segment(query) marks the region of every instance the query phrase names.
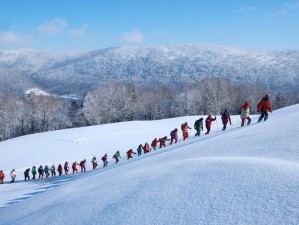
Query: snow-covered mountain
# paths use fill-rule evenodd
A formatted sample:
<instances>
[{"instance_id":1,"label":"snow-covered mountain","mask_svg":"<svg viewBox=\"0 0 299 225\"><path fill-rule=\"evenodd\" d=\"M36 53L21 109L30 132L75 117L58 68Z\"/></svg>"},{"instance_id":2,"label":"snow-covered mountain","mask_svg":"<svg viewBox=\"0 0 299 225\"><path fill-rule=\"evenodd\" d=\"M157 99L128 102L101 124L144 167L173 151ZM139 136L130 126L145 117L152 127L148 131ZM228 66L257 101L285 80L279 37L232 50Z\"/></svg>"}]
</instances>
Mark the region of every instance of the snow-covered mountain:
<instances>
[{"instance_id":1,"label":"snow-covered mountain","mask_svg":"<svg viewBox=\"0 0 299 225\"><path fill-rule=\"evenodd\" d=\"M224 132L217 130L221 127L219 117L213 124L213 131L208 135L202 135L198 138L194 138L194 130L191 130L191 138L141 156L134 155L133 159L126 160L124 152L156 137L167 135L171 129L186 121L191 125L199 116L142 122L129 122L57 131L26 136L6 141L0 143L0 164L6 170L11 167L24 168L17 174L20 180L24 169L33 165L58 163L67 160L71 162L87 157L88 172L51 179L50 178L27 182L19 181L14 184L6 183L0 186L0 223L4 225L12 224L16 225L53 224L128 224L132 225L137 224L193 224L231 224L264 225L299 224L299 194L298 190L299 182L299 128L297 120L299 116L299 105L289 107L274 111L266 122L256 123L258 117L253 117L252 124L241 128L239 116L234 116L232 125ZM110 155L108 168L101 168L91 172L90 159L95 154L98 158L106 152ZM119 148L123 157L116 166L111 156Z\"/></svg>"},{"instance_id":2,"label":"snow-covered mountain","mask_svg":"<svg viewBox=\"0 0 299 225\"><path fill-rule=\"evenodd\" d=\"M36 87L53 94L74 94L81 95L97 87L100 82L106 81L137 82L143 84L161 83L166 84L179 84L197 81L205 78L214 76L227 78L232 81L246 84L251 83L267 84L270 88L289 89L297 88L299 81L299 50L293 50L257 50L243 49L213 45L179 45L177 46L145 47L129 47L102 49L97 51L69 53L65 52L51 52L32 50L10 51L0 51L0 79L5 76L6 82L18 84L17 79L27 80L26 89ZM23 85L17 88L22 89L24 85L24 80Z\"/></svg>"}]
</instances>

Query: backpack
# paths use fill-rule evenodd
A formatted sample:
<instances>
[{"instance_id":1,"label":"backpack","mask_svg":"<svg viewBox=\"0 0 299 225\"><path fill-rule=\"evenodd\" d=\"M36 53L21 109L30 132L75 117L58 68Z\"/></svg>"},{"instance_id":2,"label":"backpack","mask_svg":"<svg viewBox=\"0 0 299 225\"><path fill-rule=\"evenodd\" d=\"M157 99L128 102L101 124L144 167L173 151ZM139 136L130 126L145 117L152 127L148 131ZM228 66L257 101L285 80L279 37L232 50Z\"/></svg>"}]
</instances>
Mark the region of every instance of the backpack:
<instances>
[{"instance_id":1,"label":"backpack","mask_svg":"<svg viewBox=\"0 0 299 225\"><path fill-rule=\"evenodd\" d=\"M172 136L173 138L175 131L171 131L170 134L171 138Z\"/></svg>"},{"instance_id":2,"label":"backpack","mask_svg":"<svg viewBox=\"0 0 299 225\"><path fill-rule=\"evenodd\" d=\"M194 129L198 129L199 127L199 120L196 120L194 125Z\"/></svg>"}]
</instances>

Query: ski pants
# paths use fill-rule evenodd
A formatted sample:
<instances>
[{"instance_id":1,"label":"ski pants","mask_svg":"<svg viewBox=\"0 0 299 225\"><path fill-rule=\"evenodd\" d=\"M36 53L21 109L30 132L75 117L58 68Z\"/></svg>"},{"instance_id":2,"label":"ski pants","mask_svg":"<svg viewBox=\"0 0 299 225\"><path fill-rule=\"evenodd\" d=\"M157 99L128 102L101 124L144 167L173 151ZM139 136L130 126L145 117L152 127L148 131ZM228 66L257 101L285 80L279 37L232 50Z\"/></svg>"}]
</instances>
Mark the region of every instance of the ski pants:
<instances>
[{"instance_id":1,"label":"ski pants","mask_svg":"<svg viewBox=\"0 0 299 225\"><path fill-rule=\"evenodd\" d=\"M103 167L106 167L108 165L108 161L106 160L107 161L103 161Z\"/></svg>"},{"instance_id":2,"label":"ski pants","mask_svg":"<svg viewBox=\"0 0 299 225\"><path fill-rule=\"evenodd\" d=\"M28 178L29 181L30 179L29 175L25 175L25 182Z\"/></svg>"},{"instance_id":3,"label":"ski pants","mask_svg":"<svg viewBox=\"0 0 299 225\"><path fill-rule=\"evenodd\" d=\"M59 176L61 176L62 175L62 171L57 171L59 172Z\"/></svg>"},{"instance_id":4,"label":"ski pants","mask_svg":"<svg viewBox=\"0 0 299 225\"><path fill-rule=\"evenodd\" d=\"M56 177L56 172L51 172L51 177Z\"/></svg>"},{"instance_id":5,"label":"ski pants","mask_svg":"<svg viewBox=\"0 0 299 225\"><path fill-rule=\"evenodd\" d=\"M142 153L142 151L138 151L138 155L139 157Z\"/></svg>"},{"instance_id":6,"label":"ski pants","mask_svg":"<svg viewBox=\"0 0 299 225\"><path fill-rule=\"evenodd\" d=\"M186 140L188 137L188 133L189 132L185 131L183 133L183 140Z\"/></svg>"},{"instance_id":7,"label":"ski pants","mask_svg":"<svg viewBox=\"0 0 299 225\"><path fill-rule=\"evenodd\" d=\"M265 122L268 118L268 113L264 112L263 111L260 117L259 116L258 122L262 121L263 118Z\"/></svg>"},{"instance_id":8,"label":"ski pants","mask_svg":"<svg viewBox=\"0 0 299 225\"><path fill-rule=\"evenodd\" d=\"M160 148L165 147L166 147L165 143L160 143Z\"/></svg>"},{"instance_id":9,"label":"ski pants","mask_svg":"<svg viewBox=\"0 0 299 225\"><path fill-rule=\"evenodd\" d=\"M83 171L86 172L86 168L82 166L81 167L81 174Z\"/></svg>"},{"instance_id":10,"label":"ski pants","mask_svg":"<svg viewBox=\"0 0 299 225\"><path fill-rule=\"evenodd\" d=\"M244 126L246 118L248 120L247 123L248 126L251 122L251 118L249 116L245 118L241 118L242 124L241 122L241 126Z\"/></svg>"},{"instance_id":11,"label":"ski pants","mask_svg":"<svg viewBox=\"0 0 299 225\"><path fill-rule=\"evenodd\" d=\"M178 138L171 137L171 139L170 146L172 144L175 139L175 143L177 143L178 139Z\"/></svg>"},{"instance_id":12,"label":"ski pants","mask_svg":"<svg viewBox=\"0 0 299 225\"><path fill-rule=\"evenodd\" d=\"M95 170L97 166L97 163L94 163L93 166L93 170Z\"/></svg>"},{"instance_id":13,"label":"ski pants","mask_svg":"<svg viewBox=\"0 0 299 225\"><path fill-rule=\"evenodd\" d=\"M196 137L200 136L201 130L199 129L195 131L197 131L197 133L195 134L195 138Z\"/></svg>"},{"instance_id":14,"label":"ski pants","mask_svg":"<svg viewBox=\"0 0 299 225\"><path fill-rule=\"evenodd\" d=\"M3 184L3 179L0 179L0 184Z\"/></svg>"},{"instance_id":15,"label":"ski pants","mask_svg":"<svg viewBox=\"0 0 299 225\"><path fill-rule=\"evenodd\" d=\"M43 178L43 173L39 173L39 179L42 178Z\"/></svg>"},{"instance_id":16,"label":"ski pants","mask_svg":"<svg viewBox=\"0 0 299 225\"><path fill-rule=\"evenodd\" d=\"M36 173L32 173L33 178L31 179L35 179L35 177Z\"/></svg>"},{"instance_id":17,"label":"ski pants","mask_svg":"<svg viewBox=\"0 0 299 225\"><path fill-rule=\"evenodd\" d=\"M209 133L211 129L211 127L210 126L206 126L207 131L206 134L210 134Z\"/></svg>"}]
</instances>

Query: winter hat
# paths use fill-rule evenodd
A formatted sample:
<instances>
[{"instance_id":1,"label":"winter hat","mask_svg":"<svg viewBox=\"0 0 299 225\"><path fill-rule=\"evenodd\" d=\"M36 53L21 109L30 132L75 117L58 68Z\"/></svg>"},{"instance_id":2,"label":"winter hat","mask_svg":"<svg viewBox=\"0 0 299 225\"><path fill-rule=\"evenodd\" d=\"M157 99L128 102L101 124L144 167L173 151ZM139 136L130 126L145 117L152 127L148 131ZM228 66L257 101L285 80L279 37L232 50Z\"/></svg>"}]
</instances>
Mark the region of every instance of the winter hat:
<instances>
[{"instance_id":1,"label":"winter hat","mask_svg":"<svg viewBox=\"0 0 299 225\"><path fill-rule=\"evenodd\" d=\"M178 131L177 127L176 129L175 127L175 131Z\"/></svg>"},{"instance_id":2,"label":"winter hat","mask_svg":"<svg viewBox=\"0 0 299 225\"><path fill-rule=\"evenodd\" d=\"M225 107L224 112L227 113L227 109Z\"/></svg>"}]
</instances>

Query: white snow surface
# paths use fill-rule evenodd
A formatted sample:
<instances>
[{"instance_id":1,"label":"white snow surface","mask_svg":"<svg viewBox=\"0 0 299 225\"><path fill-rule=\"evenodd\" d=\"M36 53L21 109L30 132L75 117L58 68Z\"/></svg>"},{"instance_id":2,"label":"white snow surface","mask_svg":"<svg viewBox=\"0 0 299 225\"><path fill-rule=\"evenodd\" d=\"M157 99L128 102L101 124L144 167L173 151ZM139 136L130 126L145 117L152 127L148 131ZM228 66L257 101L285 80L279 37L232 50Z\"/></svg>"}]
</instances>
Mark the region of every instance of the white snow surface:
<instances>
[{"instance_id":1,"label":"white snow surface","mask_svg":"<svg viewBox=\"0 0 299 225\"><path fill-rule=\"evenodd\" d=\"M0 169L9 170L14 166L18 168L18 181L14 184L0 185L0 224L132 224L284 224L299 224L299 123L299 104L271 113L267 122L256 123L257 117L253 117L252 125L240 128L240 120L237 116L233 118L233 125L228 127L227 131L222 132L217 130L217 124L213 122L213 131L209 134L194 138L194 130L191 131L191 137L174 145L138 157L134 155L133 159L126 160L124 152L130 148L136 149L139 143L149 142L155 137L169 136L170 130L187 121L191 126L199 116L144 122L130 122L58 131L25 136L0 143ZM88 168L88 172L51 179L26 182L21 180L24 169L35 164L40 164L79 160L85 157L90 167L90 158L95 154L99 159L106 151L109 156L109 166L92 171ZM123 157L119 164L115 165L110 157L119 148ZM218 116L218 125L220 131L220 119Z\"/></svg>"}]
</instances>

